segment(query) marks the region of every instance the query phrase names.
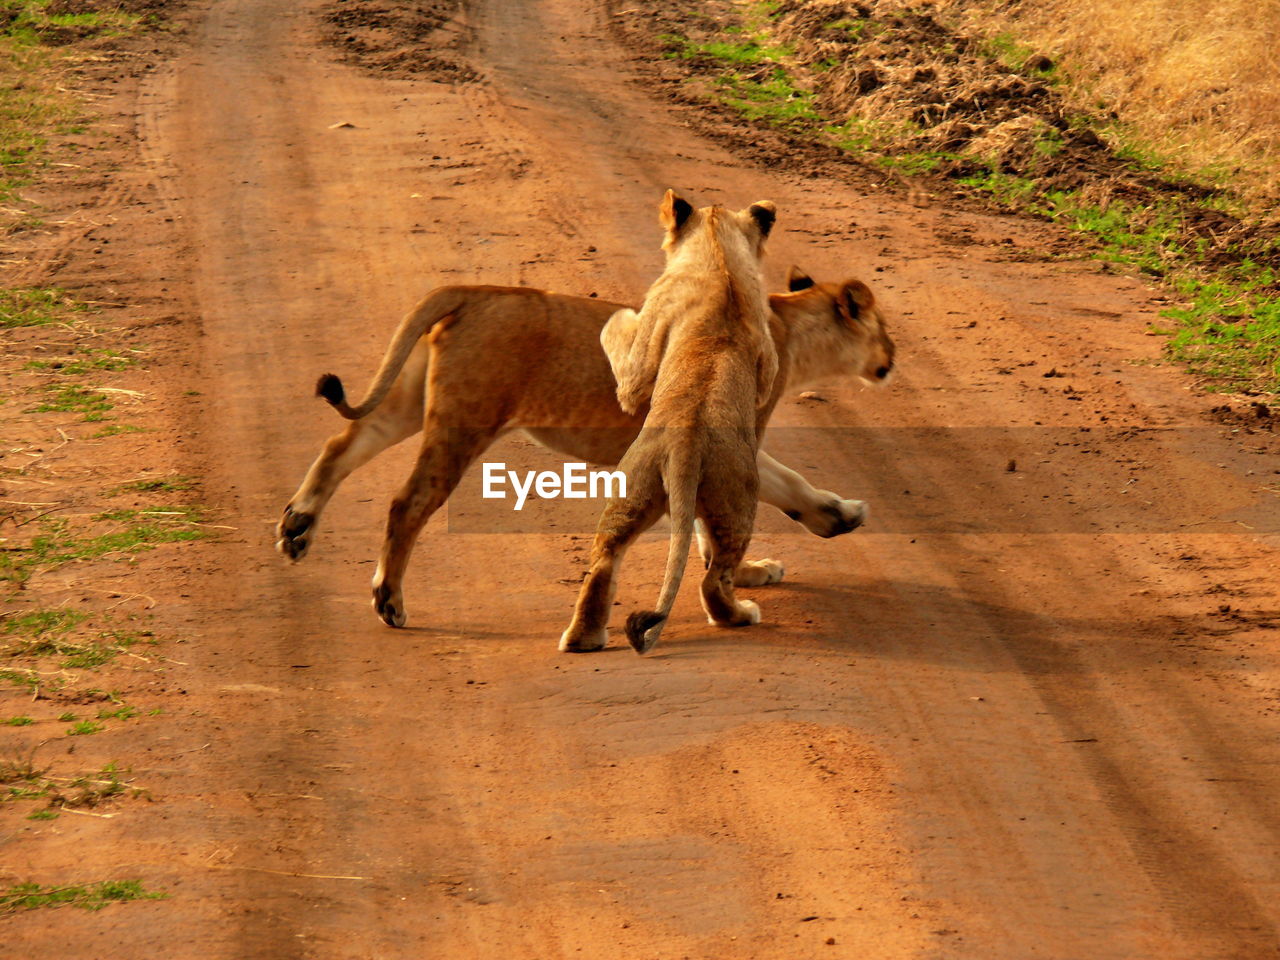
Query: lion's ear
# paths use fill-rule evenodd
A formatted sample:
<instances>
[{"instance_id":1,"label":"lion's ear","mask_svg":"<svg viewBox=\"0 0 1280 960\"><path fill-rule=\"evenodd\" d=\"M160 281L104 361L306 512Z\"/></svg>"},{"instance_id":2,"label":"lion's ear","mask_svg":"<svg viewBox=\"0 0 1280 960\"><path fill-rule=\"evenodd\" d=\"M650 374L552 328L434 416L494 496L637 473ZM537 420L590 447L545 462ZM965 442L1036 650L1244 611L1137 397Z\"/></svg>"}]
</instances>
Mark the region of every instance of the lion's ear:
<instances>
[{"instance_id":1,"label":"lion's ear","mask_svg":"<svg viewBox=\"0 0 1280 960\"><path fill-rule=\"evenodd\" d=\"M840 299L840 306L851 322L857 321L862 313L873 307L875 302L874 297L869 288L859 280L851 280L846 283L842 289Z\"/></svg>"},{"instance_id":2,"label":"lion's ear","mask_svg":"<svg viewBox=\"0 0 1280 960\"><path fill-rule=\"evenodd\" d=\"M753 204L748 208L748 212L755 221L760 230L762 238L767 238L773 227L776 217L776 207L771 201L761 201Z\"/></svg>"},{"instance_id":3,"label":"lion's ear","mask_svg":"<svg viewBox=\"0 0 1280 960\"><path fill-rule=\"evenodd\" d=\"M798 292L815 286L815 281L797 266L793 265L790 269L788 276L788 292Z\"/></svg>"},{"instance_id":4,"label":"lion's ear","mask_svg":"<svg viewBox=\"0 0 1280 960\"><path fill-rule=\"evenodd\" d=\"M667 233L669 240L674 240L693 213L693 207L686 201L675 194L673 190L667 189L660 207L660 223Z\"/></svg>"}]
</instances>

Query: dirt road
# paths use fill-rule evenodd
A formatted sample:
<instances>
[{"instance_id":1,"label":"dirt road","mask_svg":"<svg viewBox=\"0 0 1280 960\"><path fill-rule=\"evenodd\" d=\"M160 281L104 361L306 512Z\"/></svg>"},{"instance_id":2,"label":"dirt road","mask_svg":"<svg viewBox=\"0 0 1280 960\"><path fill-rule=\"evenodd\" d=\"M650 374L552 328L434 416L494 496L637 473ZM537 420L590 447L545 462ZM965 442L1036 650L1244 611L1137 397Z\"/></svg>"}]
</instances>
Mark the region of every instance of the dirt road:
<instances>
[{"instance_id":1,"label":"dirt road","mask_svg":"<svg viewBox=\"0 0 1280 960\"><path fill-rule=\"evenodd\" d=\"M185 239L178 248L136 252L168 259L203 320L190 348L199 373L175 371L175 391L196 382L208 406L189 426L214 505L235 528L203 570L180 571L170 626L188 636L189 681L149 776L162 815L111 828L118 855L172 893L169 900L58 918L56 947L40 914L12 920L20 955L197 958L808 958L1259 958L1280 956L1280 743L1274 495L1258 492L1280 462L1229 437L1145 333L1164 303L1150 287L1079 262L1028 256L1054 239L1043 227L922 204L860 185L748 163L692 130L689 109L654 99L588 0L474 0L457 21L479 81L454 85L376 77L337 62L312 1L220 0L197 12L187 52L143 88L144 153ZM391 632L370 613L367 592L388 498L407 473L412 443L379 459L340 490L310 556L293 568L271 553L272 524L336 419L309 395L316 374L332 369L360 389L400 314L431 286L449 282L521 283L633 301L660 267L654 205L668 185L703 203L773 199L781 210L767 274L775 290L793 261L820 278L864 277L885 301L900 351L900 377L884 392L842 385L781 406L769 446L820 486L872 501L873 524L858 534L821 542L776 514L763 518L753 554L785 561L787 581L756 592L766 623L745 632L707 628L688 590L655 656L557 654L588 539L574 532L459 533L443 513L427 527L407 584L410 630ZM655 596L666 541L656 533L631 551L619 595L621 612ZM488 459L551 466L551 456L511 439Z\"/></svg>"}]
</instances>

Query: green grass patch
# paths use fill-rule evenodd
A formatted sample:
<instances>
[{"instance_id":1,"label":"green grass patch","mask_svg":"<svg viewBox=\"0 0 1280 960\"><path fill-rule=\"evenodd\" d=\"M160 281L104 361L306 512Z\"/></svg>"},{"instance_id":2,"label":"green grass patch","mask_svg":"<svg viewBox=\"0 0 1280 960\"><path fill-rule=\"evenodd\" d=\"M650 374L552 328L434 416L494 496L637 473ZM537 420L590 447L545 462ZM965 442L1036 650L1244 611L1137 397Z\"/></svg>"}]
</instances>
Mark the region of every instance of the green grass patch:
<instances>
[{"instance_id":1,"label":"green grass patch","mask_svg":"<svg viewBox=\"0 0 1280 960\"><path fill-rule=\"evenodd\" d=\"M28 814L26 819L39 821L56 819L59 815L56 810L48 809L44 809L34 811Z\"/></svg>"},{"instance_id":2,"label":"green grass patch","mask_svg":"<svg viewBox=\"0 0 1280 960\"><path fill-rule=\"evenodd\" d=\"M764 79L753 79L735 73L717 79L720 101L737 110L751 120L762 120L779 127L793 127L820 122L821 118L814 106L812 93L798 89L787 72L778 66Z\"/></svg>"},{"instance_id":3,"label":"green grass patch","mask_svg":"<svg viewBox=\"0 0 1280 960\"><path fill-rule=\"evenodd\" d=\"M31 671L8 669L0 669L0 682L22 689L26 692L33 692L37 690L40 684L39 678Z\"/></svg>"},{"instance_id":4,"label":"green grass patch","mask_svg":"<svg viewBox=\"0 0 1280 960\"><path fill-rule=\"evenodd\" d=\"M871 38L882 32L883 27L879 22L869 18L842 18L830 22L825 25L825 29L846 36L851 39L860 42Z\"/></svg>"},{"instance_id":5,"label":"green grass patch","mask_svg":"<svg viewBox=\"0 0 1280 960\"><path fill-rule=\"evenodd\" d=\"M48 163L47 146L50 135L83 133L85 126L81 108L74 95L66 90L60 72L63 46L81 39L134 34L159 22L153 14L140 15L117 8L73 13L49 12L49 0L1 0L0 5L0 203L11 204L20 199L20 193ZM17 209L4 210L3 223L10 228L29 219L27 212Z\"/></svg>"},{"instance_id":6,"label":"green grass patch","mask_svg":"<svg viewBox=\"0 0 1280 960\"><path fill-rule=\"evenodd\" d=\"M884 168L897 171L909 176L935 172L944 163L953 159L955 155L944 151L919 151L921 152L886 155L877 158L876 163Z\"/></svg>"},{"instance_id":7,"label":"green grass patch","mask_svg":"<svg viewBox=\"0 0 1280 960\"><path fill-rule=\"evenodd\" d=\"M14 786L7 786L5 793L0 799L7 802L12 801L44 799L49 792L46 786Z\"/></svg>"},{"instance_id":8,"label":"green grass patch","mask_svg":"<svg viewBox=\"0 0 1280 960\"><path fill-rule=\"evenodd\" d=\"M94 669L104 665L112 660L121 651L117 648L97 643L84 643L71 648L65 648L59 652L71 654L61 661L61 667L71 669Z\"/></svg>"},{"instance_id":9,"label":"green grass patch","mask_svg":"<svg viewBox=\"0 0 1280 960\"><path fill-rule=\"evenodd\" d=\"M62 376L77 376L101 371L116 372L129 368L138 362L137 357L130 356L108 349L89 348L81 350L81 356L72 358L51 360L33 360L25 364L25 369L45 372ZM140 351L130 351L136 353Z\"/></svg>"},{"instance_id":10,"label":"green grass patch","mask_svg":"<svg viewBox=\"0 0 1280 960\"><path fill-rule=\"evenodd\" d=\"M775 63L786 57L794 55L794 49L784 45L767 45L752 39L740 41L716 41L704 43L697 43L678 37L679 45L676 49L669 52L668 56L687 58L706 57L737 66L756 66L769 63Z\"/></svg>"},{"instance_id":11,"label":"green grass patch","mask_svg":"<svg viewBox=\"0 0 1280 960\"><path fill-rule=\"evenodd\" d=\"M0 5L0 19L6 22L0 30L0 37L16 50L54 44L63 44L75 40L95 37L129 35L154 22L154 19L117 8L93 11L50 13L48 0L5 0Z\"/></svg>"},{"instance_id":12,"label":"green grass patch","mask_svg":"<svg viewBox=\"0 0 1280 960\"><path fill-rule=\"evenodd\" d=\"M104 708L99 710L97 716L101 720L113 719L120 720L127 720L137 715L137 708L127 705L123 705L112 709L108 709Z\"/></svg>"},{"instance_id":13,"label":"green grass patch","mask_svg":"<svg viewBox=\"0 0 1280 960\"><path fill-rule=\"evenodd\" d=\"M0 202L10 202L16 199L21 188L29 184L34 171L45 163L44 152L48 137L60 124L68 122L75 115L75 105L68 94L59 90L49 76L50 55L38 47L38 38L19 29L16 35L11 21L7 29L0 31Z\"/></svg>"},{"instance_id":14,"label":"green grass patch","mask_svg":"<svg viewBox=\"0 0 1280 960\"><path fill-rule=\"evenodd\" d=\"M104 724L88 719L78 721L71 726L67 731L67 736L92 735L106 728Z\"/></svg>"},{"instance_id":15,"label":"green grass patch","mask_svg":"<svg viewBox=\"0 0 1280 960\"><path fill-rule=\"evenodd\" d=\"M64 291L53 287L34 287L30 288L0 289L0 328L11 328L40 326L64 321L69 313L82 310L84 306L69 298Z\"/></svg>"},{"instance_id":16,"label":"green grass patch","mask_svg":"<svg viewBox=\"0 0 1280 960\"><path fill-rule=\"evenodd\" d=\"M0 725L15 726L13 727L33 725L34 721L31 717L25 716L14 716L0 721Z\"/></svg>"},{"instance_id":17,"label":"green grass patch","mask_svg":"<svg viewBox=\"0 0 1280 960\"><path fill-rule=\"evenodd\" d=\"M70 608L57 609L34 611L7 619L0 634L8 638L0 647L0 654L10 657L33 657L58 656L64 658L59 665L65 669L94 669L108 663L121 653L140 643L155 643L151 631L131 631L115 629L100 631L91 637L71 636L72 631L86 619L86 615ZM113 694L103 694L101 699L118 700ZM99 691L86 691L87 696ZM70 714L62 719L75 719Z\"/></svg>"},{"instance_id":18,"label":"green grass patch","mask_svg":"<svg viewBox=\"0 0 1280 960\"><path fill-rule=\"evenodd\" d=\"M96 773L69 778L47 776L47 769L33 769L28 758L11 763L15 771L5 780L4 765L0 763L0 781L6 784L7 790L0 798L4 801L44 800L51 809L92 807L128 794L134 797L145 796L147 791L131 787L121 779L116 764L108 764Z\"/></svg>"},{"instance_id":19,"label":"green grass patch","mask_svg":"<svg viewBox=\"0 0 1280 960\"><path fill-rule=\"evenodd\" d=\"M40 638L47 634L68 632L77 626L87 618L86 614L69 607L61 607L15 615L6 618L3 623L3 632L8 635L17 635L34 638Z\"/></svg>"},{"instance_id":20,"label":"green grass patch","mask_svg":"<svg viewBox=\"0 0 1280 960\"><path fill-rule=\"evenodd\" d=\"M1023 71L1036 52L1033 48L1018 41L1010 34L999 34L988 38L981 42L980 49L988 57L1016 71ZM1027 71L1037 76L1048 77L1054 73L1054 68L1051 66L1043 69L1034 69Z\"/></svg>"},{"instance_id":21,"label":"green grass patch","mask_svg":"<svg viewBox=\"0 0 1280 960\"><path fill-rule=\"evenodd\" d=\"M57 412L80 413L82 421L90 422L101 421L114 406L105 394L90 388L77 384L54 384L46 388L51 398L31 408L27 412Z\"/></svg>"},{"instance_id":22,"label":"green grass patch","mask_svg":"<svg viewBox=\"0 0 1280 960\"><path fill-rule=\"evenodd\" d=\"M197 507L175 507L150 511L123 510L101 515L96 520L113 523L117 529L90 536L77 535L65 519L42 520L41 531L27 545L5 547L0 554L0 581L6 580L15 585L24 584L37 570L47 570L72 562L92 560L119 555L128 556L153 549L162 544L199 540L208 536L208 532L194 527L200 515Z\"/></svg>"},{"instance_id":23,"label":"green grass patch","mask_svg":"<svg viewBox=\"0 0 1280 960\"><path fill-rule=\"evenodd\" d=\"M98 439L132 433L147 432L148 428L127 424L111 423L91 435L91 439Z\"/></svg>"},{"instance_id":24,"label":"green grass patch","mask_svg":"<svg viewBox=\"0 0 1280 960\"><path fill-rule=\"evenodd\" d=\"M1032 180L995 172L962 179L963 184L985 191L1003 203L1036 213L1096 240L1102 248L1098 257L1168 281L1189 305L1166 310L1161 314L1177 322L1168 343L1166 353L1205 379L1204 388L1213 392L1246 390L1270 393L1280 392L1280 280L1272 268L1263 268L1246 257L1234 266L1201 267L1204 243L1189 242L1180 210L1173 199L1144 206L1115 201L1103 207L1083 201L1078 193L1058 191L1040 192Z\"/></svg>"},{"instance_id":25,"label":"green grass patch","mask_svg":"<svg viewBox=\"0 0 1280 960\"><path fill-rule=\"evenodd\" d=\"M2 649L4 655L10 657L40 657L44 656L76 654L82 651L86 645L56 634L22 637L6 642Z\"/></svg>"},{"instance_id":26,"label":"green grass patch","mask_svg":"<svg viewBox=\"0 0 1280 960\"><path fill-rule=\"evenodd\" d=\"M1183 277L1175 280L1175 286L1189 305L1164 311L1164 315L1178 321L1178 328L1170 340L1169 351L1173 358L1187 364L1193 371L1209 380L1208 389L1230 389L1233 385L1247 383L1273 393L1280 392L1280 296L1271 270L1250 270L1245 266L1231 276L1211 278Z\"/></svg>"},{"instance_id":27,"label":"green grass patch","mask_svg":"<svg viewBox=\"0 0 1280 960\"><path fill-rule=\"evenodd\" d=\"M164 899L167 893L146 890L138 879L118 881L104 881L83 885L45 887L35 883L20 883L0 891L0 912L14 912L51 907L72 906L90 910L99 910L111 903L151 899Z\"/></svg>"}]
</instances>

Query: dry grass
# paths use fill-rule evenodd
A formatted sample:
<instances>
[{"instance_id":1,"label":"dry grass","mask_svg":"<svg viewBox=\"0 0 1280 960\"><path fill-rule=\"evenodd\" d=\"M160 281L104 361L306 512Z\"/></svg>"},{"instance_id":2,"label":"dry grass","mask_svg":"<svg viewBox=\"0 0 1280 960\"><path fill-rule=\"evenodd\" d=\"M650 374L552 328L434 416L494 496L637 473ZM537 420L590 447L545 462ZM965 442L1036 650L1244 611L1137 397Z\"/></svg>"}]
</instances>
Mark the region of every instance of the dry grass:
<instances>
[{"instance_id":1,"label":"dry grass","mask_svg":"<svg viewBox=\"0 0 1280 960\"><path fill-rule=\"evenodd\" d=\"M1234 174L1238 185L1254 197L1280 195L1280 173L1274 160L1280 144L1280 72L1275 69L1276 24L1280 24L1280 0L1220 0L1212 4L1197 0L1022 0L1004 4L990 0L935 0L940 16L965 23L976 34L1003 34L1048 56L1058 63L1071 95L1085 108L1111 110L1136 138L1161 155L1176 158L1190 170Z\"/></svg>"}]
</instances>

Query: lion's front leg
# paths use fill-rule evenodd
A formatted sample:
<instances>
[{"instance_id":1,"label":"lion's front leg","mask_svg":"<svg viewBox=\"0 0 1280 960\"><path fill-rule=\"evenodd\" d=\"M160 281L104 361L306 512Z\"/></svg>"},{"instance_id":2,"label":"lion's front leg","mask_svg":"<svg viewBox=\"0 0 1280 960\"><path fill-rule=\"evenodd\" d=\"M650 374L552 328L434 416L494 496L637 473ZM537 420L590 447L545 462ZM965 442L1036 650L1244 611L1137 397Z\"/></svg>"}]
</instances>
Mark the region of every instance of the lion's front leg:
<instances>
[{"instance_id":1,"label":"lion's front leg","mask_svg":"<svg viewBox=\"0 0 1280 960\"><path fill-rule=\"evenodd\" d=\"M622 411L634 415L651 399L658 372L666 347L667 333L665 328L654 329L653 321L629 308L623 308L613 314L602 329L600 340L610 364L617 386L617 399Z\"/></svg>"},{"instance_id":2,"label":"lion's front leg","mask_svg":"<svg viewBox=\"0 0 1280 960\"><path fill-rule=\"evenodd\" d=\"M654 503L652 484L647 486L638 478L628 498L616 498L609 501L602 512L593 544L590 567L581 587L572 620L560 638L559 647L560 652L587 652L603 649L607 644L607 627L616 585L616 572L628 548L662 513L662 503Z\"/></svg>"},{"instance_id":3,"label":"lion's front leg","mask_svg":"<svg viewBox=\"0 0 1280 960\"><path fill-rule=\"evenodd\" d=\"M601 330L600 341L611 367L616 382L621 380L628 363L638 328L638 315L634 309L624 308L612 314Z\"/></svg>"},{"instance_id":4,"label":"lion's front leg","mask_svg":"<svg viewBox=\"0 0 1280 960\"><path fill-rule=\"evenodd\" d=\"M869 506L865 501L841 498L834 493L814 488L799 474L760 450L758 454L759 480L759 499L781 510L790 518L800 523L817 536L828 538L853 531L865 523L869 514Z\"/></svg>"},{"instance_id":5,"label":"lion's front leg","mask_svg":"<svg viewBox=\"0 0 1280 960\"><path fill-rule=\"evenodd\" d=\"M621 407L625 412L633 414L651 397L652 383L644 370L644 341L639 344L639 356L637 356L637 336L640 326L640 316L629 307L614 312L601 330L600 342L609 361L617 387L617 398Z\"/></svg>"}]
</instances>

